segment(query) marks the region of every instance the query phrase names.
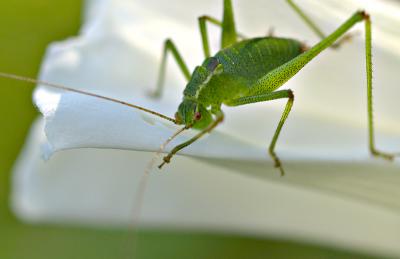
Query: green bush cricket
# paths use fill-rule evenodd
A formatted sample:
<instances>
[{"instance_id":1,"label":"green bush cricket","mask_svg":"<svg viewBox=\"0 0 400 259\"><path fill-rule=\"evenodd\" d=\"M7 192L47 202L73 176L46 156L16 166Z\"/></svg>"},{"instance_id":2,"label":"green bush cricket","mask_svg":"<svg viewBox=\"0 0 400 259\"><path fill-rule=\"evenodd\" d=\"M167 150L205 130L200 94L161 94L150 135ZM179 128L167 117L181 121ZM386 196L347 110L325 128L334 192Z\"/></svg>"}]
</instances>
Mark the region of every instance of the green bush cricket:
<instances>
[{"instance_id":1,"label":"green bush cricket","mask_svg":"<svg viewBox=\"0 0 400 259\"><path fill-rule=\"evenodd\" d=\"M185 125L180 131L192 128L199 131L194 137L174 147L164 158L159 168L170 161L173 156L180 150L188 146L218 126L223 120L222 105L236 106L279 99L287 99L286 105L268 149L276 167L284 174L282 164L275 151L276 142L293 105L294 97L292 90L277 90L321 52L330 47L336 48L349 37L348 31L358 23L364 21L365 27L365 43L367 90L367 104L369 139L369 149L372 155L392 161L395 155L379 151L375 148L372 106L372 69L371 46L371 25L370 16L364 11L357 11L346 21L333 32L326 36L312 20L291 0L286 0L293 9L311 29L322 40L312 47L308 47L299 40L269 36L247 39L236 31L231 0L224 0L223 17L222 22L210 16L202 16L198 18L199 25L205 57L204 62L191 73L185 63L172 40L166 40L164 46L157 86L152 96L156 98L161 97L164 83L167 55L171 53L188 82L183 93L183 99L175 114L175 118L171 118L157 112L132 104L111 98L59 85L0 72L0 76L27 81L95 97L129 106L155 115L179 125ZM222 28L221 49L215 55L211 57L208 37L207 22L218 26Z\"/></svg>"}]
</instances>

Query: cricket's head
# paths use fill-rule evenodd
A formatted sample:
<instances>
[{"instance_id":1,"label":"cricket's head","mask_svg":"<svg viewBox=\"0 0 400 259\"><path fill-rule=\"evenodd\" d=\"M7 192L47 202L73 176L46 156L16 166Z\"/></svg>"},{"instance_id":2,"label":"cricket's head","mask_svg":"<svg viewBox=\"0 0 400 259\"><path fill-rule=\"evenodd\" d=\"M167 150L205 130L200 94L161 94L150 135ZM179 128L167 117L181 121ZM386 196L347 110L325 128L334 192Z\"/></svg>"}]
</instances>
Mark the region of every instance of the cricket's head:
<instances>
[{"instance_id":1,"label":"cricket's head","mask_svg":"<svg viewBox=\"0 0 400 259\"><path fill-rule=\"evenodd\" d=\"M192 75L191 79L188 83L185 89L184 94L184 98L181 104L179 105L178 110L175 115L175 117L177 124L180 124L197 129L203 129L207 127L213 120L212 116L210 112L205 105L204 106L200 100L199 102L199 94L204 87L208 84L213 76L221 74L223 71L222 63L221 65L217 59L218 58L210 57L205 60L201 66L196 67Z\"/></svg>"},{"instance_id":2,"label":"cricket's head","mask_svg":"<svg viewBox=\"0 0 400 259\"><path fill-rule=\"evenodd\" d=\"M212 116L210 112L201 104L193 100L188 99L184 99L179 106L178 110L175 114L176 123L188 126L197 129L203 129L207 127L212 121Z\"/></svg>"}]
</instances>

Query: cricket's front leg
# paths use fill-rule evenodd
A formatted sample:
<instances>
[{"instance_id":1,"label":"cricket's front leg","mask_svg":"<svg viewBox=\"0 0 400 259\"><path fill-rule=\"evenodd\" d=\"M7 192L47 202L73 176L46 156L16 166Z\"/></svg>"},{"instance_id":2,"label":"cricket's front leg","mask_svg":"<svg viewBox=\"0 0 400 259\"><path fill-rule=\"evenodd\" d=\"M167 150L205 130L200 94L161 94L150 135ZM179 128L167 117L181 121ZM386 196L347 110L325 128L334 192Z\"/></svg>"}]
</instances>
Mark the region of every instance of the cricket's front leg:
<instances>
[{"instance_id":1,"label":"cricket's front leg","mask_svg":"<svg viewBox=\"0 0 400 259\"><path fill-rule=\"evenodd\" d=\"M163 162L158 166L160 170L166 163L169 163L171 159L177 152L193 143L207 133L211 132L216 126L222 122L224 117L223 113L220 111L218 112L217 112L215 121L214 121L205 129L200 132L192 138L185 142L181 144L176 146L172 151L168 153L168 155L163 158Z\"/></svg>"}]
</instances>

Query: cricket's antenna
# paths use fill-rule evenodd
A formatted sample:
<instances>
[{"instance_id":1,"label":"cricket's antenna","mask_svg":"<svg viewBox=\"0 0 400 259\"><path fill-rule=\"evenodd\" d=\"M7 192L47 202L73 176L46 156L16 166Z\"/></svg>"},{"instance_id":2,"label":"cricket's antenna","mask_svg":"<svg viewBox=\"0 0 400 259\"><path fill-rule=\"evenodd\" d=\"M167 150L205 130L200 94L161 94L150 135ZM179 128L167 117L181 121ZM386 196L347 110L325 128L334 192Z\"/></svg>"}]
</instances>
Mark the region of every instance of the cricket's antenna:
<instances>
[{"instance_id":1,"label":"cricket's antenna","mask_svg":"<svg viewBox=\"0 0 400 259\"><path fill-rule=\"evenodd\" d=\"M139 220L141 213L142 205L146 188L147 187L148 177L151 171L160 155L168 144L176 137L181 133L189 127L186 126L178 130L163 143L159 148L147 165L143 174L140 179L134 201L133 212L133 227L135 228ZM132 244L134 253L137 253L137 243L136 236L134 234L132 243L130 242L128 243Z\"/></svg>"},{"instance_id":2,"label":"cricket's antenna","mask_svg":"<svg viewBox=\"0 0 400 259\"><path fill-rule=\"evenodd\" d=\"M59 84L52 83L44 81L17 75L13 74L6 73L0 72L0 77L12 79L20 81L23 81L31 83L36 84L42 85L58 89L77 93L93 97L96 97L105 100L117 103L146 112L167 120L172 122L176 124L176 120L160 113L129 103L116 99L96 94L72 88Z\"/></svg>"}]
</instances>

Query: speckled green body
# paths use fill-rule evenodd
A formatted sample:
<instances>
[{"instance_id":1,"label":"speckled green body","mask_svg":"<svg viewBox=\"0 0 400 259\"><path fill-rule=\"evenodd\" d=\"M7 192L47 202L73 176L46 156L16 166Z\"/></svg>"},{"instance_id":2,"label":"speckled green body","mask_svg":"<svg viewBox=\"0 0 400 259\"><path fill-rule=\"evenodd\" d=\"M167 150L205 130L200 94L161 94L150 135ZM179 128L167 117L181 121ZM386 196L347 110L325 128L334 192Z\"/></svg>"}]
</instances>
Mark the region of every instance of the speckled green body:
<instances>
[{"instance_id":1,"label":"speckled green body","mask_svg":"<svg viewBox=\"0 0 400 259\"><path fill-rule=\"evenodd\" d=\"M183 101L179 106L175 116L177 124L183 124L198 129L205 129L212 121L212 114L218 113L222 104L235 106L275 98L271 94L291 78L322 51L330 46L351 27L356 23L364 19L364 12L357 12L336 30L310 49L306 49L302 43L296 40L272 37L255 38L236 42L222 49L214 56L206 59L201 66L196 67L184 91ZM278 98L293 98L291 91L281 94Z\"/></svg>"},{"instance_id":2,"label":"speckled green body","mask_svg":"<svg viewBox=\"0 0 400 259\"><path fill-rule=\"evenodd\" d=\"M197 66L193 72L185 89L182 102L179 106L176 115L176 119L179 124L192 125L193 128L200 129L206 128L213 120L213 115L220 110L221 104L231 105L232 100L238 100L238 98L251 95L252 92L256 92L260 81L270 72L294 59L304 52L304 45L297 40L291 39L272 37L261 37L241 41L233 44L219 51L212 57L206 59L201 66ZM263 89L263 93L272 92L282 85L270 84L270 87L264 85ZM199 113L201 118L196 119L195 113Z\"/></svg>"},{"instance_id":3,"label":"speckled green body","mask_svg":"<svg viewBox=\"0 0 400 259\"><path fill-rule=\"evenodd\" d=\"M184 91L184 99L191 99L196 101L206 107L211 106L219 106L223 103L229 105L229 101L247 95L261 78L274 69L282 65L296 57L303 52L303 46L298 40L272 37L265 37L261 38L255 38L241 41L221 50L212 57L205 60L203 64L195 69L189 82ZM270 92L274 91L277 87L271 87ZM219 65L219 71L215 71Z\"/></svg>"}]
</instances>

